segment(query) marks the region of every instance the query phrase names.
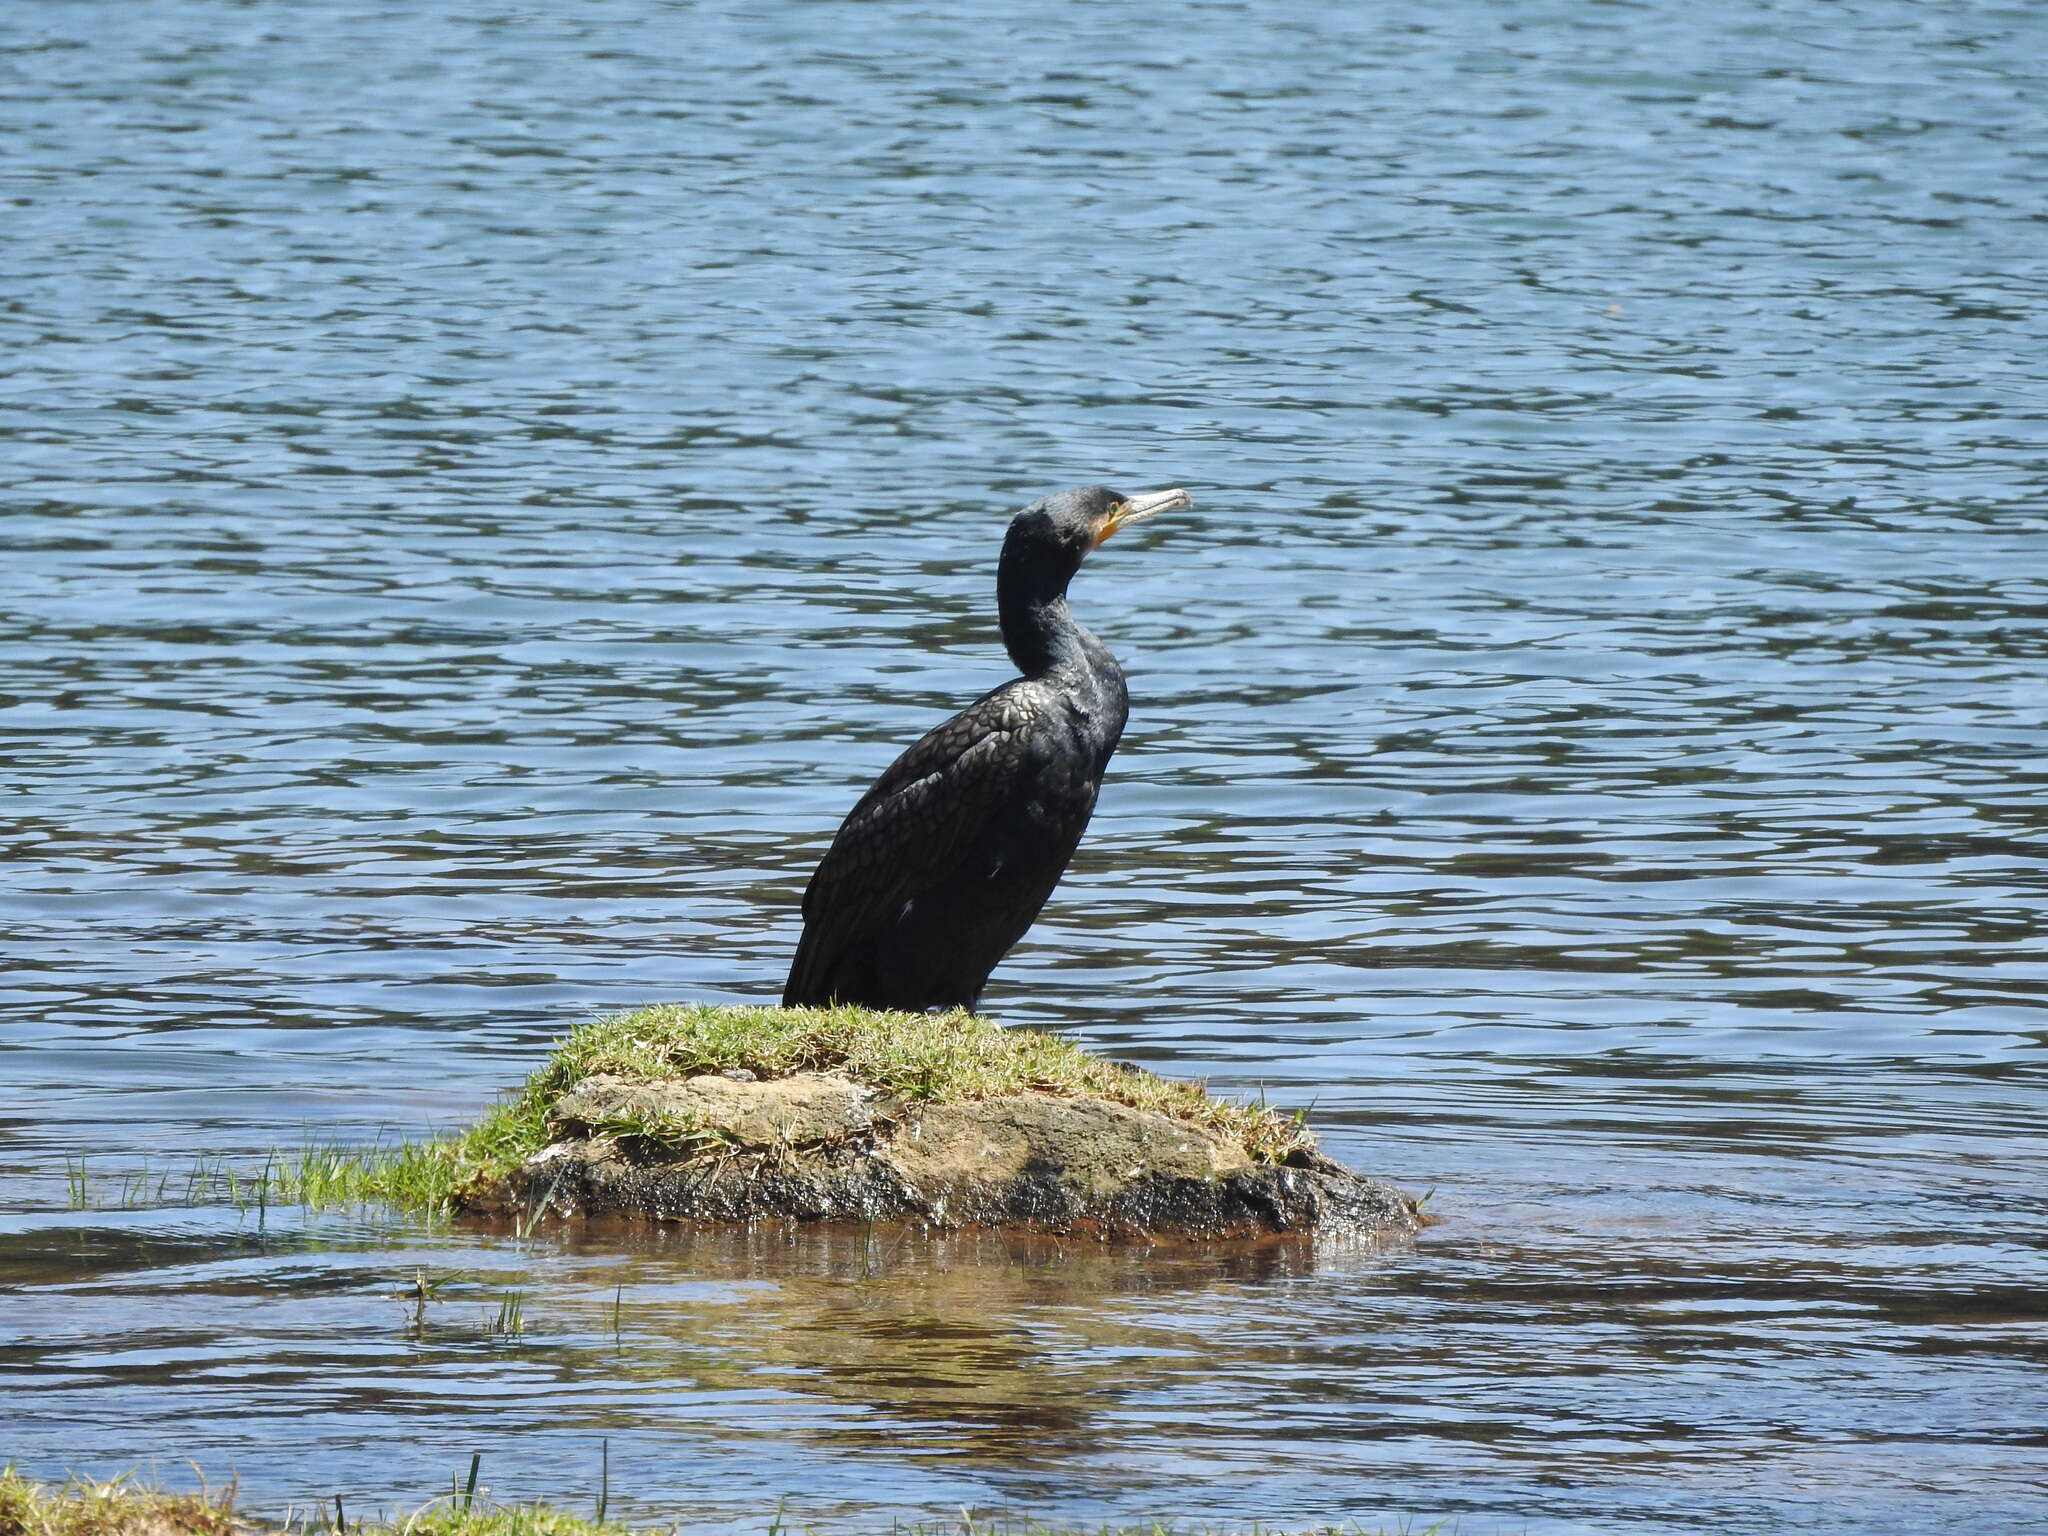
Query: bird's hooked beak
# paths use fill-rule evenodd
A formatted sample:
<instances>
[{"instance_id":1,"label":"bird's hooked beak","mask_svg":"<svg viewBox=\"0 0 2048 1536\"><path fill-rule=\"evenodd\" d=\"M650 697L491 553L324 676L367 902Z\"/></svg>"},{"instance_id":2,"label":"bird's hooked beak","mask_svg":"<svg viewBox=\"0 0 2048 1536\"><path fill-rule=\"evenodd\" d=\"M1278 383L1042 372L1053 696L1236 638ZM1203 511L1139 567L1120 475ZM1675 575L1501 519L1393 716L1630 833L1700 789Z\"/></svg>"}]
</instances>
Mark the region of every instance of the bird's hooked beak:
<instances>
[{"instance_id":1,"label":"bird's hooked beak","mask_svg":"<svg viewBox=\"0 0 2048 1536\"><path fill-rule=\"evenodd\" d=\"M1112 506L1103 519L1095 540L1097 546L1122 528L1161 512L1192 507L1192 498L1185 489L1176 488L1131 497Z\"/></svg>"}]
</instances>

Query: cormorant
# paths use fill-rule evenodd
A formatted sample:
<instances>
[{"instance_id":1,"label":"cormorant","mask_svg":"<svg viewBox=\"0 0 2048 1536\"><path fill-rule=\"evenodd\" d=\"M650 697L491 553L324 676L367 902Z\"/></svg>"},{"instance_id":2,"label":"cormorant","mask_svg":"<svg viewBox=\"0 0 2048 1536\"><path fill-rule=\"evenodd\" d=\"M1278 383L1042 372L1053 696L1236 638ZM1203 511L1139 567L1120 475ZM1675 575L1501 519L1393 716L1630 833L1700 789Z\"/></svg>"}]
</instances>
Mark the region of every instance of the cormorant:
<instances>
[{"instance_id":1,"label":"cormorant","mask_svg":"<svg viewBox=\"0 0 2048 1536\"><path fill-rule=\"evenodd\" d=\"M1187 491L1176 489L1129 497L1099 486L1060 492L1024 508L1009 525L1000 558L997 593L1002 642L1022 676L991 691L916 742L887 769L847 816L804 892L804 929L783 994L784 1006L845 1003L911 1011L975 1007L990 972L1033 922L1064 871L1093 810L1100 781L1126 723L1128 703L1122 672L1100 639L1072 619L1066 589L1087 554L1119 529L1159 512L1192 505Z\"/></svg>"}]
</instances>

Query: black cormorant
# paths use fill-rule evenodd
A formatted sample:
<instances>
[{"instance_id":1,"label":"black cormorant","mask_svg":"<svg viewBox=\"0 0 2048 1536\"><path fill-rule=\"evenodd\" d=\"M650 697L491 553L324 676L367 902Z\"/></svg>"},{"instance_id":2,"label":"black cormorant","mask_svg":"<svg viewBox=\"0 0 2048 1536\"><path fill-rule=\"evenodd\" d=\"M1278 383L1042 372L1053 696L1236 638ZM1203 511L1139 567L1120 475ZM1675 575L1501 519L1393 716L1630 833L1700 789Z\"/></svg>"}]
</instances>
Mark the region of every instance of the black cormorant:
<instances>
[{"instance_id":1,"label":"black cormorant","mask_svg":"<svg viewBox=\"0 0 2048 1536\"><path fill-rule=\"evenodd\" d=\"M1003 543L997 587L1002 640L1022 676L993 690L916 742L889 767L849 813L810 881L803 900L804 929L783 995L784 1006L844 1003L914 1011L974 1007L992 969L1027 930L1065 869L1092 812L1103 773L1126 724L1127 698L1122 671L1099 639L1072 619L1066 589L1087 554L1117 530L1156 513L1192 504L1184 489L1128 497L1098 486L1048 496L1015 515Z\"/></svg>"}]
</instances>

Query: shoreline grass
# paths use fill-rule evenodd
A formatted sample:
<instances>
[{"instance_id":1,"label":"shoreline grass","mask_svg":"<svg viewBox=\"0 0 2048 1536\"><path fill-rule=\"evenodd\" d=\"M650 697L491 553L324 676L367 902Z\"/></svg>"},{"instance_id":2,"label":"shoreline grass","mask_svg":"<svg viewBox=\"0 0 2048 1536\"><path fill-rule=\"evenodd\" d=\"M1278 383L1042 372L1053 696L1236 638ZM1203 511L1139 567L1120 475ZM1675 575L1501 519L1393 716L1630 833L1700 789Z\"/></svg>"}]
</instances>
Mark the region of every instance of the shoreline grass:
<instances>
[{"instance_id":1,"label":"shoreline grass","mask_svg":"<svg viewBox=\"0 0 2048 1536\"><path fill-rule=\"evenodd\" d=\"M765 1079L832 1070L909 1099L946 1103L1036 1092L1065 1097L1095 1096L1188 1122L1240 1141L1254 1161L1275 1165L1314 1143L1299 1115L1287 1116L1262 1105L1212 1098L1199 1083L1164 1079L1134 1066L1106 1060L1055 1034L1004 1028L975 1015L889 1013L851 1007L812 1009L670 1004L590 1020L570 1031L520 1089L459 1134L344 1149L308 1145L295 1154L273 1153L261 1171L239 1171L222 1159L199 1158L185 1174L113 1174L122 1207L146 1204L153 1181L157 1204L182 1183L187 1204L198 1192L245 1209L295 1205L317 1208L380 1203L411 1211L449 1214L464 1190L510 1172L547 1142L547 1114L578 1080L601 1073L656 1081L741 1068ZM92 1179L83 1157L66 1160L72 1209L92 1204Z\"/></svg>"},{"instance_id":2,"label":"shoreline grass","mask_svg":"<svg viewBox=\"0 0 2048 1536\"><path fill-rule=\"evenodd\" d=\"M403 1514L352 1514L339 1496L287 1508L282 1518L264 1518L238 1510L236 1485L187 1493L169 1491L126 1475L99 1482L75 1477L61 1483L39 1482L0 1466L0 1536L687 1536L692 1524L683 1518L636 1524L605 1518L602 1500L589 1518L547 1501L498 1504L471 1482ZM909 1523L894 1518L854 1527L835 1520L832 1536L1050 1536L1352 1536L1376 1536L1356 1523L1322 1523L1309 1527L1270 1525L1260 1522L1235 1526L1159 1521L1083 1527L1042 1523L1028 1518L977 1518L964 1511L958 1519ZM763 1536L821 1536L813 1526L791 1522L779 1506L761 1514ZM1431 1536L1444 1528L1433 1526L1403 1536Z\"/></svg>"}]
</instances>

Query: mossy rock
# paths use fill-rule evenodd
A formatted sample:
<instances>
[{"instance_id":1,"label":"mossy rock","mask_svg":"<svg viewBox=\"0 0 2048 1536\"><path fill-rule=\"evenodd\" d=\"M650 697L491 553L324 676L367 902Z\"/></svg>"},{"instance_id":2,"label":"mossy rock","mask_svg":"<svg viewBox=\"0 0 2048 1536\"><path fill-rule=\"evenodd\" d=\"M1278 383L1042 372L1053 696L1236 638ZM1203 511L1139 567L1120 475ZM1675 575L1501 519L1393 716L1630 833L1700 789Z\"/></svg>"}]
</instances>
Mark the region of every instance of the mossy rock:
<instances>
[{"instance_id":1,"label":"mossy rock","mask_svg":"<svg viewBox=\"0 0 2048 1536\"><path fill-rule=\"evenodd\" d=\"M480 1214L620 1214L664 1221L905 1220L940 1226L995 1226L1108 1236L1154 1234L1221 1239L1300 1231L1411 1232L1419 1225L1415 1202L1393 1186L1360 1176L1321 1153L1297 1118L1208 1096L1201 1088L1096 1057L1053 1035L1000 1028L979 1017L833 1010L667 1007L604 1019L571 1035L512 1110L524 1129L516 1163L482 1171L456 1194L457 1208Z\"/></svg>"}]
</instances>

